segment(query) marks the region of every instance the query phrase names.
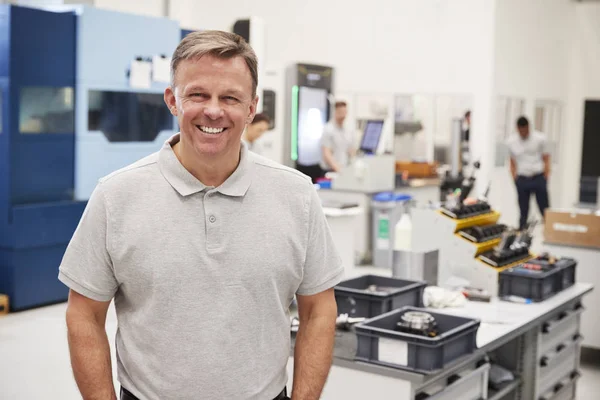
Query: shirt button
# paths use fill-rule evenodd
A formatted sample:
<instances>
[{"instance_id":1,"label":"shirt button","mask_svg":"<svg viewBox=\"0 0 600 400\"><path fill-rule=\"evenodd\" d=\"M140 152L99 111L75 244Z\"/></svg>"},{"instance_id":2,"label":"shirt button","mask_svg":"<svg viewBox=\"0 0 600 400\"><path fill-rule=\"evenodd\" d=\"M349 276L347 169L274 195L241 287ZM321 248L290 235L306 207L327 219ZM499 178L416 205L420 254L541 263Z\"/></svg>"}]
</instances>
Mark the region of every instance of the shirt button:
<instances>
[{"instance_id":1,"label":"shirt button","mask_svg":"<svg viewBox=\"0 0 600 400\"><path fill-rule=\"evenodd\" d=\"M213 215L212 214L209 218L209 221L212 223L216 222L216 217Z\"/></svg>"}]
</instances>

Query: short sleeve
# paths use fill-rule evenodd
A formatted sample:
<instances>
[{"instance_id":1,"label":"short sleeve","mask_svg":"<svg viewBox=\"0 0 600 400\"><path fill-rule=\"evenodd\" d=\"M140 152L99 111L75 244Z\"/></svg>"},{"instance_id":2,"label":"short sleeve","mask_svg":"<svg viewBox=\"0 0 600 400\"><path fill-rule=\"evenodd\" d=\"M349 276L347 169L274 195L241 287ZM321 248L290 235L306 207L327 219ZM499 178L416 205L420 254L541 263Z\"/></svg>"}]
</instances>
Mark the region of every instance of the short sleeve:
<instances>
[{"instance_id":1,"label":"short sleeve","mask_svg":"<svg viewBox=\"0 0 600 400\"><path fill-rule=\"evenodd\" d=\"M326 218L322 209L320 200L315 189L311 187L311 192L308 207L308 237L305 261L303 271L303 279L297 292L300 295L312 295L317 294L333 287L339 283L343 278L344 271L341 259L335 246L333 240Z\"/></svg>"},{"instance_id":2,"label":"short sleeve","mask_svg":"<svg viewBox=\"0 0 600 400\"><path fill-rule=\"evenodd\" d=\"M508 152L511 157L515 157L514 147L513 143L514 143L512 136L508 138L505 143L508 150Z\"/></svg>"},{"instance_id":3,"label":"short sleeve","mask_svg":"<svg viewBox=\"0 0 600 400\"><path fill-rule=\"evenodd\" d=\"M540 134L540 135L542 154L546 155L550 154L550 144L545 134Z\"/></svg>"},{"instance_id":4,"label":"short sleeve","mask_svg":"<svg viewBox=\"0 0 600 400\"><path fill-rule=\"evenodd\" d=\"M325 147L330 149L334 149L335 148L334 137L332 129L330 129L329 125L326 125L323 130L323 133L321 139L321 147Z\"/></svg>"},{"instance_id":5,"label":"short sleeve","mask_svg":"<svg viewBox=\"0 0 600 400\"><path fill-rule=\"evenodd\" d=\"M84 296L97 301L110 301L116 292L118 286L108 249L108 210L101 182L96 188L90 198L76 230L66 250L59 268L59 280L71 289Z\"/></svg>"}]
</instances>

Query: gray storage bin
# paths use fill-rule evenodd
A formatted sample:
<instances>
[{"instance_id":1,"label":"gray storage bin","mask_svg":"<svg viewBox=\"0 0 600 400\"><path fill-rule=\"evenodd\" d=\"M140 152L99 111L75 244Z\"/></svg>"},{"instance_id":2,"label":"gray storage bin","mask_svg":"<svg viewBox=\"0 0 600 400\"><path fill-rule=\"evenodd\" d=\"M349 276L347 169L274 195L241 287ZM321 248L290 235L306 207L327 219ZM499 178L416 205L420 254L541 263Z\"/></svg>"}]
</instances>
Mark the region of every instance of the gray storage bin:
<instances>
[{"instance_id":1,"label":"gray storage bin","mask_svg":"<svg viewBox=\"0 0 600 400\"><path fill-rule=\"evenodd\" d=\"M338 284L334 289L338 310L338 314L347 314L351 317L358 317L371 318L398 308L406 306L413 306L420 307L423 303L423 292L428 283L421 281L412 281L373 275L367 275L344 281ZM367 289L373 285L386 288L385 292L371 292Z\"/></svg>"},{"instance_id":2,"label":"gray storage bin","mask_svg":"<svg viewBox=\"0 0 600 400\"><path fill-rule=\"evenodd\" d=\"M576 383L580 376L580 372L574 371L566 378L553 387L552 389L544 393L538 397L538 400L574 400L576 395Z\"/></svg>"},{"instance_id":3,"label":"gray storage bin","mask_svg":"<svg viewBox=\"0 0 600 400\"><path fill-rule=\"evenodd\" d=\"M358 339L357 360L390 367L426 373L441 369L451 362L476 350L476 335L481 321L472 319L437 313L413 307L404 307L371 319L355 326L355 331ZM408 311L426 311L436 319L438 329L441 333L433 338L401 332L395 330L396 324L401 320L401 316Z\"/></svg>"},{"instance_id":4,"label":"gray storage bin","mask_svg":"<svg viewBox=\"0 0 600 400\"><path fill-rule=\"evenodd\" d=\"M579 362L579 344L582 339L580 335L576 335L552 351L544 354L540 359L538 393L544 393L550 390L571 374L572 372L577 370Z\"/></svg>"},{"instance_id":5,"label":"gray storage bin","mask_svg":"<svg viewBox=\"0 0 600 400\"><path fill-rule=\"evenodd\" d=\"M373 226L372 230L373 236L373 266L392 269L395 226L403 214L409 211L408 208L412 196L385 192L375 195L372 202L373 218Z\"/></svg>"},{"instance_id":6,"label":"gray storage bin","mask_svg":"<svg viewBox=\"0 0 600 400\"><path fill-rule=\"evenodd\" d=\"M486 363L475 369L467 371L460 374L460 378L449 384L445 388L432 394L428 389L422 391L417 394L417 398L425 398L428 400L474 400L487 399L488 393L488 380L490 364Z\"/></svg>"},{"instance_id":7,"label":"gray storage bin","mask_svg":"<svg viewBox=\"0 0 600 400\"><path fill-rule=\"evenodd\" d=\"M552 318L541 324L540 331L540 354L544 354L561 344L567 341L579 332L580 316L585 309L581 303L576 303L575 305L561 311Z\"/></svg>"}]
</instances>

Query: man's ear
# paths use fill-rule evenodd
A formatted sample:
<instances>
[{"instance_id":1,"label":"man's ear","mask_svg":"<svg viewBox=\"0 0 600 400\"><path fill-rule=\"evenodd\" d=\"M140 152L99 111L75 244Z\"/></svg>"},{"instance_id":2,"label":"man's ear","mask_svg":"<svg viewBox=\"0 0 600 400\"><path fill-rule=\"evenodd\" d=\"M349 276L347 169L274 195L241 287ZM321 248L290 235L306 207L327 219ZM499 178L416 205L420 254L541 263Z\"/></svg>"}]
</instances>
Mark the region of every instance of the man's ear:
<instances>
[{"instance_id":1,"label":"man's ear","mask_svg":"<svg viewBox=\"0 0 600 400\"><path fill-rule=\"evenodd\" d=\"M164 96L164 100L172 115L177 116L177 110L176 99L175 94L173 89L170 86L165 89Z\"/></svg>"},{"instance_id":2,"label":"man's ear","mask_svg":"<svg viewBox=\"0 0 600 400\"><path fill-rule=\"evenodd\" d=\"M250 112L246 123L249 124L253 121L256 114L257 106L259 99L259 98L260 97L256 96L250 105Z\"/></svg>"}]
</instances>

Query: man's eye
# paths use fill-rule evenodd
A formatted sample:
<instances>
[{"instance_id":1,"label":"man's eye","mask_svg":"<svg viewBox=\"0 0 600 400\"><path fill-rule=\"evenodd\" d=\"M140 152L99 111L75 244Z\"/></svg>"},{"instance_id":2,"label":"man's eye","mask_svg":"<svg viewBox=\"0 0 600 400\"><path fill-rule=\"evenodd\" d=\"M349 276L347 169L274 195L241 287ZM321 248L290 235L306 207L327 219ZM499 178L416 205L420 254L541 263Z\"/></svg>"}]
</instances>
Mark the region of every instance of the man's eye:
<instances>
[{"instance_id":1,"label":"man's eye","mask_svg":"<svg viewBox=\"0 0 600 400\"><path fill-rule=\"evenodd\" d=\"M226 96L223 98L227 101L237 101L237 98L230 96Z\"/></svg>"},{"instance_id":2,"label":"man's eye","mask_svg":"<svg viewBox=\"0 0 600 400\"><path fill-rule=\"evenodd\" d=\"M193 93L189 96L194 97L200 97L204 98L207 96L203 93Z\"/></svg>"}]
</instances>

